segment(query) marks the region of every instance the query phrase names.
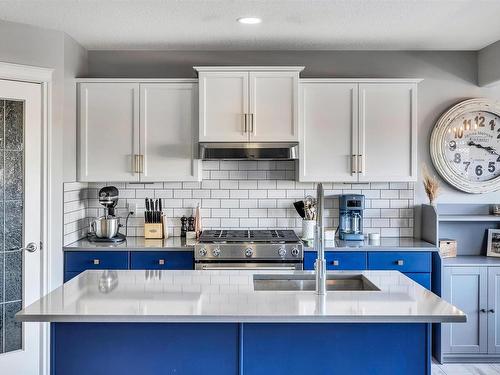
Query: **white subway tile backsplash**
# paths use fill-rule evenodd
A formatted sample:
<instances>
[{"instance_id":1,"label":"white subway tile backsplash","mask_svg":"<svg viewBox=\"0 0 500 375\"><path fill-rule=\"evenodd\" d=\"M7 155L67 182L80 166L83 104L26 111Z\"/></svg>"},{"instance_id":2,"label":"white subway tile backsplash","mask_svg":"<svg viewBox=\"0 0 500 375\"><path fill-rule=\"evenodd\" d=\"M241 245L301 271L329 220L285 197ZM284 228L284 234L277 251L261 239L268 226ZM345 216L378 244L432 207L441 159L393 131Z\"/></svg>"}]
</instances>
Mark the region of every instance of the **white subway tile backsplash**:
<instances>
[{"instance_id":1,"label":"white subway tile backsplash","mask_svg":"<svg viewBox=\"0 0 500 375\"><path fill-rule=\"evenodd\" d=\"M129 221L129 235L143 235L144 197L161 198L171 234L180 235L180 216L193 214L195 206L200 205L204 228L290 228L300 232L301 220L292 204L308 195L316 196L315 184L295 182L296 163L292 161L203 161L203 182L129 183L67 183L64 187L64 235L65 243L79 239L87 233L89 218L103 214L102 208L97 200L98 188L109 185L116 186L121 193L117 213L123 216L127 214L126 203L136 203L138 208L136 216ZM413 236L413 215L414 183L324 183L326 224L333 227L338 225L339 206L338 195L346 193L361 193L365 195L365 208L364 232L369 233L378 233L384 236Z\"/></svg>"}]
</instances>

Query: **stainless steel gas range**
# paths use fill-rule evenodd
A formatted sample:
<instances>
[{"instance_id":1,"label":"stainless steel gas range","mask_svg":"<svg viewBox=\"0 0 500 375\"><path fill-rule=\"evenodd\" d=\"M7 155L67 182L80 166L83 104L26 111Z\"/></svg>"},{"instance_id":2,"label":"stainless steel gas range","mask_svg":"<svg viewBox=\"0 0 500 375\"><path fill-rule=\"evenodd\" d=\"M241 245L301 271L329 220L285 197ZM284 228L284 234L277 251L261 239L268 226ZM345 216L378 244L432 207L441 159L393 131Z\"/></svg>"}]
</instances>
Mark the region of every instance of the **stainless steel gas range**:
<instances>
[{"instance_id":1,"label":"stainless steel gas range","mask_svg":"<svg viewBox=\"0 0 500 375\"><path fill-rule=\"evenodd\" d=\"M200 270L229 270L240 269L255 270L303 270L303 244L294 231L290 230L205 230L201 235L199 241L195 246L195 269Z\"/></svg>"}]
</instances>

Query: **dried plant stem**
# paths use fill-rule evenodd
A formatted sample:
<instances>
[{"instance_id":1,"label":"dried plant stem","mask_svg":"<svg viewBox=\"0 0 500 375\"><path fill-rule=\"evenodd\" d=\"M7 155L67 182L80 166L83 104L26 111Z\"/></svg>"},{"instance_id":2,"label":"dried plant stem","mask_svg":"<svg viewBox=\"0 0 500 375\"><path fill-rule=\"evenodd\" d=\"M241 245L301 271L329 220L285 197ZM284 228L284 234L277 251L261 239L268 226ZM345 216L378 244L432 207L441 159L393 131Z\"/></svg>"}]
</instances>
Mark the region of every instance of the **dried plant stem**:
<instances>
[{"instance_id":1,"label":"dried plant stem","mask_svg":"<svg viewBox=\"0 0 500 375\"><path fill-rule=\"evenodd\" d=\"M428 170L426 165L424 164L422 168L423 183L425 191L429 199L430 204L433 205L438 195L439 195L440 185L439 181L435 175L431 175Z\"/></svg>"}]
</instances>

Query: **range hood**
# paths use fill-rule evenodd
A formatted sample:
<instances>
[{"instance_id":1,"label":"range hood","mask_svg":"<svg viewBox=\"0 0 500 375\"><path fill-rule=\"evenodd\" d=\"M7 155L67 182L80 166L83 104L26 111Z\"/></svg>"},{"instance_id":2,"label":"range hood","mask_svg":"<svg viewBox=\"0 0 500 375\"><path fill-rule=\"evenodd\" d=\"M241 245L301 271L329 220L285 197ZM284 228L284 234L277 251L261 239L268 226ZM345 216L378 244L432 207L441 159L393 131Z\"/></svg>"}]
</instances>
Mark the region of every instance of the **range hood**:
<instances>
[{"instance_id":1,"label":"range hood","mask_svg":"<svg viewBox=\"0 0 500 375\"><path fill-rule=\"evenodd\" d=\"M203 143L199 142L199 155L201 159L206 160L291 160L298 159L298 142L287 143L269 142L256 143L246 142L239 142L231 143L225 142Z\"/></svg>"}]
</instances>

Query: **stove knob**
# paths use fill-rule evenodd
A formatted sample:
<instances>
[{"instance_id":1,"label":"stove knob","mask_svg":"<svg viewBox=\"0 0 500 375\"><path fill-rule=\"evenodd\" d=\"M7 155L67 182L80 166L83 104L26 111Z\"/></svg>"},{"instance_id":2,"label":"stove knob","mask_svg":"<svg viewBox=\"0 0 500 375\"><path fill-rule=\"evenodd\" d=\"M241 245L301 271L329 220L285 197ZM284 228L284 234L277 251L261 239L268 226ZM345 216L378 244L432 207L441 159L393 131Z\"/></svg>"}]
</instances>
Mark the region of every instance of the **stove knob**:
<instances>
[{"instance_id":1,"label":"stove knob","mask_svg":"<svg viewBox=\"0 0 500 375\"><path fill-rule=\"evenodd\" d=\"M246 257L251 257L253 254L253 249L249 247L249 248L246 249L245 252Z\"/></svg>"},{"instance_id":2,"label":"stove knob","mask_svg":"<svg viewBox=\"0 0 500 375\"><path fill-rule=\"evenodd\" d=\"M297 257L299 255L299 251L298 248L293 248L291 251L292 256Z\"/></svg>"},{"instance_id":3,"label":"stove knob","mask_svg":"<svg viewBox=\"0 0 500 375\"><path fill-rule=\"evenodd\" d=\"M213 256L218 257L220 255L220 251L221 252L219 247L217 247L213 249L212 252Z\"/></svg>"},{"instance_id":4,"label":"stove knob","mask_svg":"<svg viewBox=\"0 0 500 375\"><path fill-rule=\"evenodd\" d=\"M206 248L204 247L203 247L199 249L199 255L203 257L204 256L206 256L207 252Z\"/></svg>"},{"instance_id":5,"label":"stove knob","mask_svg":"<svg viewBox=\"0 0 500 375\"><path fill-rule=\"evenodd\" d=\"M278 251L279 256L283 258L284 256L285 258L286 253L286 249L283 245Z\"/></svg>"}]
</instances>

